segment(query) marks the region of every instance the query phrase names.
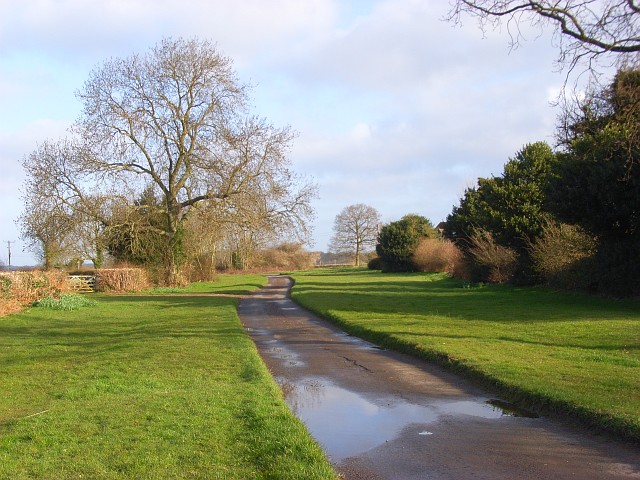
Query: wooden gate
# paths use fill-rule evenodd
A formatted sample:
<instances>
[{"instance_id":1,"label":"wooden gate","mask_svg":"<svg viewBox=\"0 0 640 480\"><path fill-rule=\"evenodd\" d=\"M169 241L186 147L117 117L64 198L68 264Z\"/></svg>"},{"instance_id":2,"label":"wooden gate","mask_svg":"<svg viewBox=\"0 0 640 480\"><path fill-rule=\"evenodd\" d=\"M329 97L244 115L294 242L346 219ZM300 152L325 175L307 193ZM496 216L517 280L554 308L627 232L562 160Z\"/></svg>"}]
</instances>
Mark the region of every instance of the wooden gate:
<instances>
[{"instance_id":1,"label":"wooden gate","mask_svg":"<svg viewBox=\"0 0 640 480\"><path fill-rule=\"evenodd\" d=\"M73 291L77 293L90 293L95 291L96 280L94 275L69 275L69 283Z\"/></svg>"}]
</instances>

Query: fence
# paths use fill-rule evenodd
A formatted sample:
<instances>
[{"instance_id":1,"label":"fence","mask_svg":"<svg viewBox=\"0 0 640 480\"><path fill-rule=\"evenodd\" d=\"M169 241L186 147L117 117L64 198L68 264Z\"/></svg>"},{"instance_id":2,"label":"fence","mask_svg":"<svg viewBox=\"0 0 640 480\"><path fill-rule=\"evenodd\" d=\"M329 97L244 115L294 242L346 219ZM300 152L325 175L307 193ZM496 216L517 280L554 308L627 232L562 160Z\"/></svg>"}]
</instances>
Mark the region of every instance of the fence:
<instances>
[{"instance_id":1,"label":"fence","mask_svg":"<svg viewBox=\"0 0 640 480\"><path fill-rule=\"evenodd\" d=\"M69 284L72 290L77 293L90 293L95 291L96 281L96 277L92 275L69 275Z\"/></svg>"}]
</instances>

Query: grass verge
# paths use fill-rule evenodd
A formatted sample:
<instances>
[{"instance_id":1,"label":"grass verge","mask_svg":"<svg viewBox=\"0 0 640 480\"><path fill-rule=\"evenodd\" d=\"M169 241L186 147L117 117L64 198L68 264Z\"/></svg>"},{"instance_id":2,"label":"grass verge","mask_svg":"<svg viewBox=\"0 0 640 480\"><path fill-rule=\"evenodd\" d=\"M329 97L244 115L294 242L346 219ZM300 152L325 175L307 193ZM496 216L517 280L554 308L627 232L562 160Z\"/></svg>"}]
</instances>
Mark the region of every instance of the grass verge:
<instances>
[{"instance_id":1,"label":"grass verge","mask_svg":"<svg viewBox=\"0 0 640 480\"><path fill-rule=\"evenodd\" d=\"M289 410L236 315L237 298L205 296L174 296L157 294L140 296L90 295L98 303L92 308L68 311L35 308L0 320L0 478L25 479L91 478L96 479L259 479L336 478L321 450ZM215 293L220 289L245 294L266 281L260 276L236 276L196 288L201 293Z\"/></svg>"},{"instance_id":2,"label":"grass verge","mask_svg":"<svg viewBox=\"0 0 640 480\"><path fill-rule=\"evenodd\" d=\"M562 294L543 288L514 288L499 286L463 288L463 284L442 274L385 274L374 271L347 269L295 273L292 297L303 306L333 321L352 334L363 337L385 347L402 351L436 361L477 380L519 405L542 413L567 415L593 427L640 443L640 304L635 301L617 301L581 295Z\"/></svg>"}]
</instances>

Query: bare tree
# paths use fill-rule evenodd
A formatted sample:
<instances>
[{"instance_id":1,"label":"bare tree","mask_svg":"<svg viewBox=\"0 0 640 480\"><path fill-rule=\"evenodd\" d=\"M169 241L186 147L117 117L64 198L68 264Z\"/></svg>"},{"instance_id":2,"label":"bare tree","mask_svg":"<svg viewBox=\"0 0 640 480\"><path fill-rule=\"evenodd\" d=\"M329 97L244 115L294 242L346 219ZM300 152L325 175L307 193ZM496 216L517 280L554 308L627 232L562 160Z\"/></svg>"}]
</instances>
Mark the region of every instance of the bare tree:
<instances>
[{"instance_id":1,"label":"bare tree","mask_svg":"<svg viewBox=\"0 0 640 480\"><path fill-rule=\"evenodd\" d=\"M56 142L46 141L41 144L23 160L23 167L26 173L26 179L23 189L24 210L17 222L21 227L23 238L29 242L29 247L42 257L45 268L61 262L64 257L76 256L82 259L91 259L99 268L104 256L104 234L106 228L123 219L123 215L117 216L116 212L124 211L128 202L126 191L118 195L100 191L95 185L100 183L100 177L92 176L83 170L79 160L82 156L78 153L81 149L76 142L64 139Z\"/></svg>"},{"instance_id":2,"label":"bare tree","mask_svg":"<svg viewBox=\"0 0 640 480\"><path fill-rule=\"evenodd\" d=\"M362 204L355 204L346 207L335 217L333 229L334 233L329 245L329 250L333 253L347 253L355 257L355 265L359 267L361 255L366 251L367 247L374 249L377 241L378 231L378 227L381 222L381 218L379 212L372 207Z\"/></svg>"},{"instance_id":3,"label":"bare tree","mask_svg":"<svg viewBox=\"0 0 640 480\"><path fill-rule=\"evenodd\" d=\"M554 30L559 49L558 63L570 71L583 60L593 72L595 60L614 54L615 62L620 66L636 59L640 48L640 4L633 0L546 0L542 1L522 0L453 0L447 19L460 24L464 15L469 15L478 19L481 28L497 27L505 23L512 40L512 46L518 46L522 40L521 25L526 24L542 28L550 25Z\"/></svg>"},{"instance_id":4,"label":"bare tree","mask_svg":"<svg viewBox=\"0 0 640 480\"><path fill-rule=\"evenodd\" d=\"M206 204L213 208L225 208L229 199L242 195L254 195L254 203L263 202L273 215L288 219L304 229L311 210L308 203L314 187L299 181L292 172L286 154L295 135L289 127L277 128L260 119L247 114L247 87L239 82L232 69L231 61L219 53L208 41L163 40L146 54L111 60L92 72L87 82L77 95L84 104L84 110L74 129L77 141L48 156L46 181L51 191L64 202L98 219L102 214L94 208L96 196L101 196L111 202L128 204L151 184L163 198L159 208L164 220L144 225L164 238L166 281L171 284L178 278L183 256L182 234L185 220L195 205Z\"/></svg>"},{"instance_id":5,"label":"bare tree","mask_svg":"<svg viewBox=\"0 0 640 480\"><path fill-rule=\"evenodd\" d=\"M54 204L48 198L33 198L27 200L26 206L18 221L21 227L21 238L26 241L27 248L39 257L45 270L49 270L55 266L64 264L75 255L75 244L71 232L75 225L73 217L59 205Z\"/></svg>"}]
</instances>

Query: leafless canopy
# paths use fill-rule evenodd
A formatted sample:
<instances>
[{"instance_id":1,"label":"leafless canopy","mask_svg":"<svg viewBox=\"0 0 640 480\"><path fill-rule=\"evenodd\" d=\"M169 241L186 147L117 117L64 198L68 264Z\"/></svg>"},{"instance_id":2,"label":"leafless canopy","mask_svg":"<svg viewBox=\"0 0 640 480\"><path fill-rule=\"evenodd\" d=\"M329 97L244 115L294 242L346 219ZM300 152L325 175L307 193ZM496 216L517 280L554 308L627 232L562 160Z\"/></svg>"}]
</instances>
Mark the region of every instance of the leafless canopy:
<instances>
[{"instance_id":1,"label":"leafless canopy","mask_svg":"<svg viewBox=\"0 0 640 480\"><path fill-rule=\"evenodd\" d=\"M335 217L333 229L334 233L330 241L329 250L334 253L347 253L354 256L356 266L360 266L360 257L368 247L372 251L376 244L378 233L378 228L381 222L381 218L379 212L371 206L360 204L355 204L346 207Z\"/></svg>"},{"instance_id":2,"label":"leafless canopy","mask_svg":"<svg viewBox=\"0 0 640 480\"><path fill-rule=\"evenodd\" d=\"M261 221L304 230L312 212L309 203L315 192L315 186L298 179L291 170L287 155L295 133L288 127L279 128L249 113L247 87L238 80L232 68L231 60L221 55L212 43L200 40L166 39L142 55L112 59L95 69L77 95L85 107L73 130L73 140L45 144L24 161L29 177L27 189L37 196L52 195L69 208L107 224L114 222L114 211L125 212L135 206L133 201L149 188L162 199L159 205L152 205L164 219L147 226L163 236L169 245L174 245L184 222L195 207L225 209L229 215L248 213L241 221L254 224ZM108 216L100 207L112 202L118 209L108 208ZM174 273L177 267L169 257L167 267Z\"/></svg>"},{"instance_id":3,"label":"leafless canopy","mask_svg":"<svg viewBox=\"0 0 640 480\"><path fill-rule=\"evenodd\" d=\"M511 36L513 46L517 46L522 40L521 26L526 24L543 28L547 26L554 28L559 49L558 64L571 70L579 64L586 63L588 69L593 70L596 62L601 59L612 60L618 66L634 63L640 49L640 4L634 0L563 0L535 1L513 0L452 0L452 5L447 19L456 23L461 23L463 16L468 15L477 18L481 28L496 27L505 24Z\"/></svg>"}]
</instances>

